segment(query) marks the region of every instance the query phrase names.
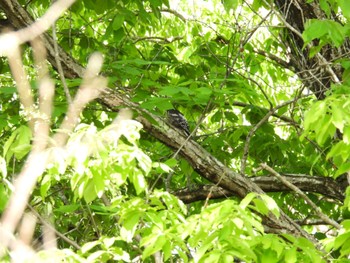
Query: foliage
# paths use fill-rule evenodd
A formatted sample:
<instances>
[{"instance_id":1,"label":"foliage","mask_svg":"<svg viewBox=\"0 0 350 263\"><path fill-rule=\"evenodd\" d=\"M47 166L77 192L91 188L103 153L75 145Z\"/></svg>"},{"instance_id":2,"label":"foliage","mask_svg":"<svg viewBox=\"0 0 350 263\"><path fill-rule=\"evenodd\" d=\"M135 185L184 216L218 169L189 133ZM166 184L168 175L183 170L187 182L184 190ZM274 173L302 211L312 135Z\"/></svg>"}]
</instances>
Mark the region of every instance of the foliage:
<instances>
[{"instance_id":1,"label":"foliage","mask_svg":"<svg viewBox=\"0 0 350 263\"><path fill-rule=\"evenodd\" d=\"M263 55L264 50L287 62L291 54L279 37L283 35L282 19L273 12L266 17L271 8L261 1L221 1L213 0L190 4L186 1L98 1L87 0L76 2L56 23L59 45L69 52L80 64L85 65L90 54L97 50L105 55L104 75L109 77L109 87L127 95L133 101L156 115L163 116L167 109L177 108L187 117L192 131L199 124L194 140L232 170L240 170L246 144L249 138L249 153L244 172L248 176L267 176L266 172L258 169L261 163L266 163L280 173L337 178L350 170L350 155L349 58L338 58L331 62L342 68L342 82L332 84L324 100L318 100L310 93L306 94L302 82L290 69ZM318 215L299 196L285 191L263 195L250 193L242 201L235 197L226 197L216 200L207 199L185 205L176 195L176 190L183 188L196 189L196 185L209 184L187 162L150 135L142 131L142 126L137 120L125 120L118 126L112 121L118 116L97 101L89 104L80 117L81 122L71 135L65 148L51 147L47 152L50 162L33 193L29 204L38 214L52 217L56 230L80 246L76 247L62 239L58 239L58 249L54 251L39 251L30 260L37 262L54 257L57 261L82 262L140 261L153 262L155 253L160 253L164 262L231 262L238 260L249 262L325 262L331 260L341 262L349 257L350 228L348 219L350 191L346 190L344 203L328 200L318 193L306 193L328 217L341 222L342 228L338 231L327 225L326 230L312 225L303 227L323 244L322 250L309 240L287 233L282 236L267 232L263 219L274 216L281 217L280 208L296 222L318 219ZM32 135L26 123L27 116L20 105L14 82L5 59L0 59L0 108L0 139L3 146L0 161L0 214L4 209L13 188L12 181L22 168L30 150ZM320 1L321 10L330 18L326 20L313 19L306 22L303 34L304 48L310 47L307 58L313 59L323 48L340 48L349 36L349 2L340 1ZM56 85L52 124L52 133L58 128L68 107L63 87L55 70L51 69ZM35 70L32 66L32 50L26 44L22 53L33 91L37 90ZM50 1L30 1L24 6L36 19L44 14ZM66 80L70 91L74 95L81 79ZM332 21L331 12L339 13L340 21ZM271 112L271 116L262 125L258 123ZM40 241L41 230L37 229L34 236ZM169 174L173 174L168 191ZM256 127L254 135L248 134Z\"/></svg>"}]
</instances>

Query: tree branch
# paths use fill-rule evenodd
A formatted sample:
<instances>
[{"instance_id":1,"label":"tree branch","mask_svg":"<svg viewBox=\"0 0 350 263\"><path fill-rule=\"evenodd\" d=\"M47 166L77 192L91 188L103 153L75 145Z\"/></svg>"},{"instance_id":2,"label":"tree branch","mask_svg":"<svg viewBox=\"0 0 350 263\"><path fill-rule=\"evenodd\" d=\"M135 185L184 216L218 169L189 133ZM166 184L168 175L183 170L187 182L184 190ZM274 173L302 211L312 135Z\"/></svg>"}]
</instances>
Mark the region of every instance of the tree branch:
<instances>
[{"instance_id":1,"label":"tree branch","mask_svg":"<svg viewBox=\"0 0 350 263\"><path fill-rule=\"evenodd\" d=\"M281 175L287 180L304 192L312 192L318 194L343 202L345 197L344 194L344 189L335 179L320 176L300 175ZM227 198L236 195L234 193L214 185L200 185L193 187L180 189L173 192L174 196L175 195L185 203L191 203L196 201L205 200L210 194L210 199L214 199ZM292 190L274 176L260 176L250 178L250 180L257 184L264 192L288 192Z\"/></svg>"},{"instance_id":2,"label":"tree branch","mask_svg":"<svg viewBox=\"0 0 350 263\"><path fill-rule=\"evenodd\" d=\"M266 164L261 164L260 166L261 168L266 170L272 174L276 177L284 184L299 195L300 196L313 208L318 216L328 224L333 226L338 229L341 229L341 225L336 222L323 213L319 207L304 193L301 190L286 179L269 166Z\"/></svg>"}]
</instances>

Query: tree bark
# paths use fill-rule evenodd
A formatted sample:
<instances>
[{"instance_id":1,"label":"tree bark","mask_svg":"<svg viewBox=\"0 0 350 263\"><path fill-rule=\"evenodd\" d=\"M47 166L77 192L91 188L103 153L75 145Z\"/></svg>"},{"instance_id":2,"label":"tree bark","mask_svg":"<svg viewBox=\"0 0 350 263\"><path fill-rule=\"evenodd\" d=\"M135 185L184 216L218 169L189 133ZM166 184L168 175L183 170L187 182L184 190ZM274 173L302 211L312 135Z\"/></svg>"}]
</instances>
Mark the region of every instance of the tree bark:
<instances>
[{"instance_id":1,"label":"tree bark","mask_svg":"<svg viewBox=\"0 0 350 263\"><path fill-rule=\"evenodd\" d=\"M309 55L311 45L304 47L304 42L301 36L304 30L305 21L312 19L317 19L322 20L329 19L341 23L338 14L332 14L328 17L320 7L318 1L312 1L298 0L289 1L281 0L275 0L274 2L281 15L285 28L283 33L281 42L285 44L286 50L289 50L289 54L290 64L294 66L294 71L307 88L313 92L318 99L325 99L325 93L330 87L332 83L339 83L342 78L343 69L334 63L336 59L340 59L348 56L350 49L350 42L347 38L339 48L335 48L325 45L318 54L310 59ZM317 41L313 41L313 45L318 45Z\"/></svg>"},{"instance_id":2,"label":"tree bark","mask_svg":"<svg viewBox=\"0 0 350 263\"><path fill-rule=\"evenodd\" d=\"M344 194L346 186L342 187L338 182L330 178L320 176L300 175L289 175L284 177L297 187L304 192L311 192L320 194L324 196L338 201L343 202L345 197ZM185 203L189 203L201 200L226 198L236 194L232 192L215 185L200 185L189 188L180 189L173 192L174 196L175 195ZM260 176L258 177L252 177L248 179L257 184L264 192L288 192L292 191L275 177L271 176Z\"/></svg>"}]
</instances>

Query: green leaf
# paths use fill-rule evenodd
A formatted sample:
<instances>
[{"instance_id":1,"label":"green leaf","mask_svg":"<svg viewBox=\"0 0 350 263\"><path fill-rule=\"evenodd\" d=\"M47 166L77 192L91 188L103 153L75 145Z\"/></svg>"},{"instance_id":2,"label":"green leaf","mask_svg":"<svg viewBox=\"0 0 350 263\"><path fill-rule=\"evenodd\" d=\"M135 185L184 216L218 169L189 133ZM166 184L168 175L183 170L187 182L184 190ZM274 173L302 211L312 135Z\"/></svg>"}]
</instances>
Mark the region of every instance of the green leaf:
<instances>
[{"instance_id":1,"label":"green leaf","mask_svg":"<svg viewBox=\"0 0 350 263\"><path fill-rule=\"evenodd\" d=\"M85 184L82 184L79 188L81 194L79 196L84 198L84 199L88 204L97 198L97 193L95 187L94 181L92 180L85 180L86 185L85 187Z\"/></svg>"},{"instance_id":2,"label":"green leaf","mask_svg":"<svg viewBox=\"0 0 350 263\"><path fill-rule=\"evenodd\" d=\"M345 144L350 145L350 124L349 126L350 122L344 129L343 134L343 140Z\"/></svg>"},{"instance_id":3,"label":"green leaf","mask_svg":"<svg viewBox=\"0 0 350 263\"><path fill-rule=\"evenodd\" d=\"M342 11L342 16L343 14L345 18L346 17L349 21L350 19L350 4L348 0L339 0L337 1Z\"/></svg>"},{"instance_id":4,"label":"green leaf","mask_svg":"<svg viewBox=\"0 0 350 263\"><path fill-rule=\"evenodd\" d=\"M99 262L97 261L102 262L106 260L106 259L110 258L110 257L109 253L105 251L100 250L98 251L97 251L91 254L87 257L87 261L92 262ZM105 260L103 260L104 258Z\"/></svg>"},{"instance_id":5,"label":"green leaf","mask_svg":"<svg viewBox=\"0 0 350 263\"><path fill-rule=\"evenodd\" d=\"M256 198L257 194L255 193L251 193L247 194L245 198L240 202L240 206L243 210L244 209L251 203L254 198Z\"/></svg>"},{"instance_id":6,"label":"green leaf","mask_svg":"<svg viewBox=\"0 0 350 263\"><path fill-rule=\"evenodd\" d=\"M124 16L119 14L120 15L116 15L113 20L113 30L117 31L120 27L121 28L124 22Z\"/></svg>"},{"instance_id":7,"label":"green leaf","mask_svg":"<svg viewBox=\"0 0 350 263\"><path fill-rule=\"evenodd\" d=\"M267 195L260 195L260 199L261 197L264 202L265 202L266 206L270 212L271 212L277 217L281 216L280 215L280 210L275 200Z\"/></svg>"},{"instance_id":8,"label":"green leaf","mask_svg":"<svg viewBox=\"0 0 350 263\"><path fill-rule=\"evenodd\" d=\"M85 253L90 250L96 246L100 244L100 241L93 241L91 242L85 243L81 248L82 253Z\"/></svg>"},{"instance_id":9,"label":"green leaf","mask_svg":"<svg viewBox=\"0 0 350 263\"><path fill-rule=\"evenodd\" d=\"M104 178L100 173L100 171L94 171L93 178L92 177L92 182L94 185L94 191L95 191L97 196L100 197L102 196L104 192L105 184Z\"/></svg>"},{"instance_id":10,"label":"green leaf","mask_svg":"<svg viewBox=\"0 0 350 263\"><path fill-rule=\"evenodd\" d=\"M306 24L306 26L302 36L305 43L306 44L310 43L312 40L317 39L322 39L324 42L332 44L338 47L343 43L345 37L344 32L344 28L338 23L334 21L328 20L322 20L310 19Z\"/></svg>"},{"instance_id":11,"label":"green leaf","mask_svg":"<svg viewBox=\"0 0 350 263\"><path fill-rule=\"evenodd\" d=\"M0 172L2 175L1 179L2 178L6 178L7 176L7 171L6 162L4 158L0 156Z\"/></svg>"},{"instance_id":12,"label":"green leaf","mask_svg":"<svg viewBox=\"0 0 350 263\"><path fill-rule=\"evenodd\" d=\"M137 211L129 211L126 216L123 216L122 225L120 232L121 237L128 242L131 242L134 235L139 222L140 216L141 218L141 213Z\"/></svg>"},{"instance_id":13,"label":"green leaf","mask_svg":"<svg viewBox=\"0 0 350 263\"><path fill-rule=\"evenodd\" d=\"M137 194L138 195L147 190L147 185L144 176L139 169L138 169L134 171L134 172L130 178L131 178Z\"/></svg>"},{"instance_id":14,"label":"green leaf","mask_svg":"<svg viewBox=\"0 0 350 263\"><path fill-rule=\"evenodd\" d=\"M226 12L229 13L230 13L230 9L231 10L235 11L239 3L238 4L238 0L226 0L222 1L223 4Z\"/></svg>"},{"instance_id":15,"label":"green leaf","mask_svg":"<svg viewBox=\"0 0 350 263\"><path fill-rule=\"evenodd\" d=\"M73 204L71 205L65 205L61 206L55 210L56 212L67 213L71 213L75 211L81 207L81 205L77 204Z\"/></svg>"},{"instance_id":16,"label":"green leaf","mask_svg":"<svg viewBox=\"0 0 350 263\"><path fill-rule=\"evenodd\" d=\"M142 254L142 259L145 259L149 257L156 252L161 250L166 243L167 241L166 237L164 235L160 235L156 238L155 242L152 243L145 248Z\"/></svg>"},{"instance_id":17,"label":"green leaf","mask_svg":"<svg viewBox=\"0 0 350 263\"><path fill-rule=\"evenodd\" d=\"M28 126L21 126L15 130L11 135L9 139L5 142L4 147L3 153L6 158L6 163L10 160L12 156L14 156L18 159L22 159L25 155L27 155L30 149L30 141L32 136L31 131Z\"/></svg>"},{"instance_id":18,"label":"green leaf","mask_svg":"<svg viewBox=\"0 0 350 263\"><path fill-rule=\"evenodd\" d=\"M0 202L0 212L1 214L4 210L4 209L6 206L9 199L9 192L6 188L4 184L0 184L0 197L1 195Z\"/></svg>"},{"instance_id":19,"label":"green leaf","mask_svg":"<svg viewBox=\"0 0 350 263\"><path fill-rule=\"evenodd\" d=\"M340 130L340 132L343 132L344 125L345 123L343 113L344 115L344 111L341 106L342 105L334 105L332 108L332 122L336 128Z\"/></svg>"}]
</instances>

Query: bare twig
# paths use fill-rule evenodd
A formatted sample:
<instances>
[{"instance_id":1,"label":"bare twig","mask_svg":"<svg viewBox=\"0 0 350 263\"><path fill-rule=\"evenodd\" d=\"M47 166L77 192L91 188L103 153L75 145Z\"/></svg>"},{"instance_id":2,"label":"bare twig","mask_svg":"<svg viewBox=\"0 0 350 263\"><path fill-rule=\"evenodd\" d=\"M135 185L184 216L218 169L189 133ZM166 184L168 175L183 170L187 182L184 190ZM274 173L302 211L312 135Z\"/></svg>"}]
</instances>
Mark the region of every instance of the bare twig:
<instances>
[{"instance_id":1,"label":"bare twig","mask_svg":"<svg viewBox=\"0 0 350 263\"><path fill-rule=\"evenodd\" d=\"M72 100L67 84L62 67L59 55L57 40L56 30L56 26L55 23L53 23L52 28L52 35L54 47L54 51L55 51L54 55L57 67L58 72L61 80L64 91L65 92L68 103L68 104L72 104Z\"/></svg>"},{"instance_id":2,"label":"bare twig","mask_svg":"<svg viewBox=\"0 0 350 263\"><path fill-rule=\"evenodd\" d=\"M175 10L166 8L159 10L162 12L166 12L170 13L174 15L184 22L186 22L186 18L181 14Z\"/></svg>"},{"instance_id":3,"label":"bare twig","mask_svg":"<svg viewBox=\"0 0 350 263\"><path fill-rule=\"evenodd\" d=\"M243 176L245 173L246 164L249 153L249 149L250 141L255 132L269 119L269 117L273 115L277 110L286 106L294 102L297 98L292 99L294 100L287 101L273 108L271 108L267 114L250 130L247 136L246 141L244 147L243 154L241 162L241 167L240 172Z\"/></svg>"},{"instance_id":4,"label":"bare twig","mask_svg":"<svg viewBox=\"0 0 350 263\"><path fill-rule=\"evenodd\" d=\"M323 213L319 207L305 194L297 187L291 183L284 177L283 177L277 172L272 168L266 164L260 164L260 167L265 170L269 172L280 180L280 181L291 189L304 199L315 211L318 216L325 222L330 225L338 229L341 229L341 225L336 222Z\"/></svg>"},{"instance_id":5,"label":"bare twig","mask_svg":"<svg viewBox=\"0 0 350 263\"><path fill-rule=\"evenodd\" d=\"M167 44L171 43L175 41L181 40L184 38L181 36L169 37L169 38L153 36L149 36L147 37L137 37L133 38L135 44L136 43L142 41L147 41L151 42Z\"/></svg>"},{"instance_id":6,"label":"bare twig","mask_svg":"<svg viewBox=\"0 0 350 263\"><path fill-rule=\"evenodd\" d=\"M66 242L72 246L77 249L81 249L81 247L74 241L68 238L63 234L58 231L44 218L30 205L28 203L28 207L31 211L40 221L45 227L45 229L51 229L51 231L54 231L56 235Z\"/></svg>"}]
</instances>

